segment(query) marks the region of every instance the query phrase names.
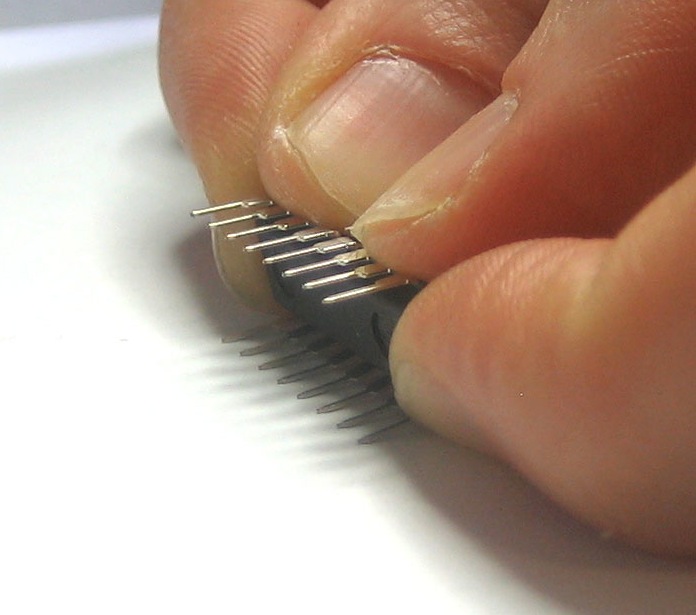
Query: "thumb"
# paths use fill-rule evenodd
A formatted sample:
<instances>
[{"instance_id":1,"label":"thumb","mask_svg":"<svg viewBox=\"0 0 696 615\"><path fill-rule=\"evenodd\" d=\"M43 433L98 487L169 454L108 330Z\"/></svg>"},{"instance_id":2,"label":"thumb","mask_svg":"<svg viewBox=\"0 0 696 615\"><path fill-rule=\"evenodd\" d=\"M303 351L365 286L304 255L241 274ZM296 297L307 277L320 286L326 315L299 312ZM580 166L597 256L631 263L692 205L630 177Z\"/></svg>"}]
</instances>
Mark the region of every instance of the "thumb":
<instances>
[{"instance_id":1,"label":"thumb","mask_svg":"<svg viewBox=\"0 0 696 615\"><path fill-rule=\"evenodd\" d=\"M693 111L696 89L696 3L667 0L646 3L642 0L582 2L561 0L550 3L535 31L502 77L503 94L405 173L361 217L353 228L375 257L398 269L428 279L470 256L511 241L546 236L613 236L643 204L687 170L696 153L696 115Z\"/></svg>"},{"instance_id":2,"label":"thumb","mask_svg":"<svg viewBox=\"0 0 696 615\"><path fill-rule=\"evenodd\" d=\"M331 0L307 28L282 70L265 111L257 160L263 184L270 195L289 209L324 226L341 227L351 223L402 174L499 94L502 73L529 37L547 0Z\"/></svg>"},{"instance_id":3,"label":"thumb","mask_svg":"<svg viewBox=\"0 0 696 615\"><path fill-rule=\"evenodd\" d=\"M495 249L461 264L436 279L410 304L394 334L390 356L397 397L405 410L453 440L487 446L574 514L609 533L652 550L696 555L696 268L693 257L696 227L696 167L643 211L615 240L550 239L522 242Z\"/></svg>"}]
</instances>

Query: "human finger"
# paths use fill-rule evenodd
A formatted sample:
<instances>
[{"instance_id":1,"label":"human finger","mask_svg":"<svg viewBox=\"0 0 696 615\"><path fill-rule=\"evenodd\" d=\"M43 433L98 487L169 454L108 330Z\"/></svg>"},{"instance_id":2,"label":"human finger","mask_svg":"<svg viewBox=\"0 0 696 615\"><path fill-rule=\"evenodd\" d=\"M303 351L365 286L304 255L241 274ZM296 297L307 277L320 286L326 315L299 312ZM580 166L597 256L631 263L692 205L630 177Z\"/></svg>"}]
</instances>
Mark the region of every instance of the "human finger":
<instances>
[{"instance_id":1,"label":"human finger","mask_svg":"<svg viewBox=\"0 0 696 615\"><path fill-rule=\"evenodd\" d=\"M462 260L487 249L522 239L550 236L613 236L644 203L687 169L696 155L696 36L696 3L675 0L614 2L607 0L592 2L554 0L548 7L537 29L507 70L502 83L503 94L404 175L357 221L354 230L374 255L387 264L421 278L430 278Z\"/></svg>"},{"instance_id":2,"label":"human finger","mask_svg":"<svg viewBox=\"0 0 696 615\"><path fill-rule=\"evenodd\" d=\"M216 204L252 197L263 197L264 191L257 171L256 160L259 122L270 90L282 65L298 38L324 2L295 0L166 0L162 10L160 44L160 78L166 102L177 131L196 164L210 202ZM257 258L244 253L239 243L225 241L225 229L212 232L217 264L224 280L256 305L271 305L269 290Z\"/></svg>"},{"instance_id":3,"label":"human finger","mask_svg":"<svg viewBox=\"0 0 696 615\"><path fill-rule=\"evenodd\" d=\"M259 162L264 185L276 200L317 222L331 226L344 226L365 210L402 173L498 95L502 73L530 35L547 0L464 0L458 3L441 0L334 0L316 17L283 70L268 107Z\"/></svg>"},{"instance_id":4,"label":"human finger","mask_svg":"<svg viewBox=\"0 0 696 615\"><path fill-rule=\"evenodd\" d=\"M482 447L500 456L575 515L610 534L653 551L696 555L696 264L692 255L696 238L696 167L653 201L614 240L548 239L516 243L491 250L459 265L434 280L409 306L395 331L390 356L397 397L406 411L451 439Z\"/></svg>"}]
</instances>

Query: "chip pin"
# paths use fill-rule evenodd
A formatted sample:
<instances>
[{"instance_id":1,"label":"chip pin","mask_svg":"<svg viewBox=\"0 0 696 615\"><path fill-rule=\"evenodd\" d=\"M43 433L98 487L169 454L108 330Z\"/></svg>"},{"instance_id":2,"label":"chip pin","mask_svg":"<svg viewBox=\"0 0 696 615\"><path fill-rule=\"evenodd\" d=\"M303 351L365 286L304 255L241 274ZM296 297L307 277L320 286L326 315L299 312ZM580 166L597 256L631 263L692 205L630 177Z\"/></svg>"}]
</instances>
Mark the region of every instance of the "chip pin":
<instances>
[{"instance_id":1,"label":"chip pin","mask_svg":"<svg viewBox=\"0 0 696 615\"><path fill-rule=\"evenodd\" d=\"M390 386L390 379L387 375L378 377L378 378L370 382L361 390L337 401L325 405L315 410L319 414L330 413L342 409L351 402L361 399L378 392Z\"/></svg>"},{"instance_id":2,"label":"chip pin","mask_svg":"<svg viewBox=\"0 0 696 615\"><path fill-rule=\"evenodd\" d=\"M339 422L336 426L340 429L350 428L362 425L379 416L390 413L400 413L401 411L396 401L392 398L390 400L359 414Z\"/></svg>"},{"instance_id":3,"label":"chip pin","mask_svg":"<svg viewBox=\"0 0 696 615\"><path fill-rule=\"evenodd\" d=\"M338 255L328 259L321 260L311 264L290 268L283 271L281 275L285 278L290 278L334 266L344 267L351 266L356 266L364 262L369 262L369 257L363 247L346 253Z\"/></svg>"},{"instance_id":4,"label":"chip pin","mask_svg":"<svg viewBox=\"0 0 696 615\"><path fill-rule=\"evenodd\" d=\"M271 224L249 228L233 232L227 234L226 238L230 240L253 236L258 236L275 231L286 232L298 231L310 227L309 223L297 217L292 216L287 218L282 219L278 222Z\"/></svg>"},{"instance_id":5,"label":"chip pin","mask_svg":"<svg viewBox=\"0 0 696 615\"><path fill-rule=\"evenodd\" d=\"M205 215L209 215L221 212L242 208L247 208L261 206L266 206L270 207L276 204L272 201L264 199L258 200L245 200L230 202L225 204L217 205L191 211L191 216L196 217Z\"/></svg>"},{"instance_id":6,"label":"chip pin","mask_svg":"<svg viewBox=\"0 0 696 615\"><path fill-rule=\"evenodd\" d=\"M253 252L280 247L287 244L300 243L306 243L339 236L338 231L327 229L318 229L312 226L298 231L293 234L256 243L244 247L245 251L249 252Z\"/></svg>"},{"instance_id":7,"label":"chip pin","mask_svg":"<svg viewBox=\"0 0 696 615\"><path fill-rule=\"evenodd\" d=\"M291 217L291 213L276 207L273 207L271 212L265 211L258 211L226 219L211 222L208 224L209 228L217 228L255 220L264 221L273 221Z\"/></svg>"}]
</instances>

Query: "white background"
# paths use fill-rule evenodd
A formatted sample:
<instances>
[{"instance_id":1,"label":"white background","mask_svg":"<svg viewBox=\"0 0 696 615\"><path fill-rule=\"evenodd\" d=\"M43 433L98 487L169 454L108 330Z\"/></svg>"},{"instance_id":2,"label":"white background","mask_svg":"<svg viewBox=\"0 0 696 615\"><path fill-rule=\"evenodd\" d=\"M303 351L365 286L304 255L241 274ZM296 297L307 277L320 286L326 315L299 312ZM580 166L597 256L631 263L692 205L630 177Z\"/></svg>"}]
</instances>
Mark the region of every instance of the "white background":
<instances>
[{"instance_id":1,"label":"white background","mask_svg":"<svg viewBox=\"0 0 696 615\"><path fill-rule=\"evenodd\" d=\"M3 0L0 6L0 27L15 27L49 23L88 20L103 18L133 15L154 14L158 11L162 0Z\"/></svg>"},{"instance_id":2,"label":"white background","mask_svg":"<svg viewBox=\"0 0 696 615\"><path fill-rule=\"evenodd\" d=\"M558 613L647 615L693 613L696 602L696 567L652 557L612 544L576 523L503 467L411 427L385 443L364 448L354 443L365 431L338 431L333 425L351 412L317 416L311 403L294 399L300 387L282 387L219 338L259 321L260 317L238 304L217 282L203 221L192 221L186 214L203 200L199 184L168 123L158 91L154 56L156 20L146 19L0 32L0 281L0 613L338 613L533 614Z\"/></svg>"}]
</instances>

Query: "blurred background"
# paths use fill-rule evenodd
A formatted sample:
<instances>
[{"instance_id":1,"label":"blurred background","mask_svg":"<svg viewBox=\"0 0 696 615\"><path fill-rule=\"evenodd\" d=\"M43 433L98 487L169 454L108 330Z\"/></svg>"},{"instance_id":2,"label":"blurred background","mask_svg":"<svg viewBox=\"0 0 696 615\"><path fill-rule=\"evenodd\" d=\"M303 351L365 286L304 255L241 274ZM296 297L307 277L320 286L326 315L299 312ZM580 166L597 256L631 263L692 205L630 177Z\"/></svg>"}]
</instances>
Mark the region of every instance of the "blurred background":
<instances>
[{"instance_id":1,"label":"blurred background","mask_svg":"<svg viewBox=\"0 0 696 615\"><path fill-rule=\"evenodd\" d=\"M114 17L121 17L137 15L153 14L158 12L161 5L162 0L100 0L96 2L92 0L2 0L0 4L0 28L19 27L60 22L93 20Z\"/></svg>"}]
</instances>

